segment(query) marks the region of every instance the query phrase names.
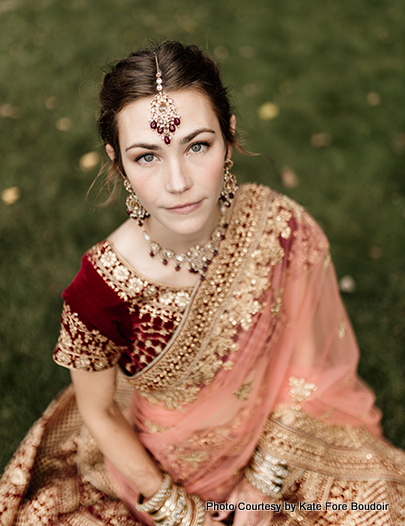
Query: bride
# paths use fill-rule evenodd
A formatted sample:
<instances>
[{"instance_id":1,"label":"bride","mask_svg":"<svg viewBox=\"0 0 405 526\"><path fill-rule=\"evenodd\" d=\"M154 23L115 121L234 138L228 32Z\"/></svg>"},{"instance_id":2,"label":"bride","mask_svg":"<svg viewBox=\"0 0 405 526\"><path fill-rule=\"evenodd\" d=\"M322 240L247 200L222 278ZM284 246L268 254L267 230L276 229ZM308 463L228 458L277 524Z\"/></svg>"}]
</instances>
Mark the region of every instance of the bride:
<instances>
[{"instance_id":1,"label":"bride","mask_svg":"<svg viewBox=\"0 0 405 526\"><path fill-rule=\"evenodd\" d=\"M111 163L107 183L125 185L129 218L113 233L85 253L79 273L65 292L61 334L53 357L58 364L71 369L72 382L34 426L7 467L0 485L1 525L88 525L149 524L197 526L219 523L241 525L401 524L405 519L405 455L383 440L373 393L357 376L358 348L340 297L326 239L317 223L299 204L267 187L254 184L237 186L231 159L234 148L244 152L236 137L236 123L215 63L195 47L169 41L120 60L104 78L100 96L99 131Z\"/></svg>"}]
</instances>

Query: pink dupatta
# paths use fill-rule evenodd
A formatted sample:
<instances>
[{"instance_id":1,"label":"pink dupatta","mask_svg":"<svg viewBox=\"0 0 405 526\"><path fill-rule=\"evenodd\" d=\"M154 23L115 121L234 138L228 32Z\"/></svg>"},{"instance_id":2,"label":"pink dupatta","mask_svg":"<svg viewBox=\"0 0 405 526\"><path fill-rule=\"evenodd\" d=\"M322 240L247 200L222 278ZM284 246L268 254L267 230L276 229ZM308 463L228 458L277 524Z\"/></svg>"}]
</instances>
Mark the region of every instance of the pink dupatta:
<instances>
[{"instance_id":1,"label":"pink dupatta","mask_svg":"<svg viewBox=\"0 0 405 526\"><path fill-rule=\"evenodd\" d=\"M263 432L271 443L276 457L285 459L298 470L297 476L305 470L321 471L324 475L347 476L338 464L346 465L351 478L385 477L398 482L405 482L404 459L401 453L384 450L387 446L374 437L381 437L379 411L373 407L374 395L357 376L358 348L340 298L326 238L314 220L295 202L259 185L245 185L238 190L227 235L203 282L197 287L181 324L166 348L147 368L130 380L134 389L129 416L141 441L165 470L189 492L197 494L207 500L224 501L242 485L243 472ZM133 509L137 491L109 465L109 471L121 498ZM330 448L343 446L349 456L337 462ZM314 451L322 443L325 447L324 466Z\"/></svg>"}]
</instances>

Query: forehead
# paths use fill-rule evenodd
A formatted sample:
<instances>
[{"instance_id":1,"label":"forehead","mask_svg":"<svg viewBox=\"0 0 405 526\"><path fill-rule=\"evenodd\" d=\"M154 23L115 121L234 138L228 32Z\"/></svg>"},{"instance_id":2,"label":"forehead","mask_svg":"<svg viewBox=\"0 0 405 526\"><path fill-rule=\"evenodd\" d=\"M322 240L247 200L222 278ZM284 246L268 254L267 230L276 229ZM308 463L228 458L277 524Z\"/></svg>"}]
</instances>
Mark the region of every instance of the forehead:
<instances>
[{"instance_id":1,"label":"forehead","mask_svg":"<svg viewBox=\"0 0 405 526\"><path fill-rule=\"evenodd\" d=\"M209 99L198 91L194 90L183 90L185 91L168 92L166 93L173 101L176 107L176 112L181 119L181 123L175 135L186 135L197 128L204 127L210 127L220 133L220 126L216 115L211 106ZM157 133L151 129L149 121L151 117L151 102L154 97L145 97L129 104L122 109L118 115L118 129L120 140L131 140L140 136L151 138L157 138Z\"/></svg>"}]
</instances>

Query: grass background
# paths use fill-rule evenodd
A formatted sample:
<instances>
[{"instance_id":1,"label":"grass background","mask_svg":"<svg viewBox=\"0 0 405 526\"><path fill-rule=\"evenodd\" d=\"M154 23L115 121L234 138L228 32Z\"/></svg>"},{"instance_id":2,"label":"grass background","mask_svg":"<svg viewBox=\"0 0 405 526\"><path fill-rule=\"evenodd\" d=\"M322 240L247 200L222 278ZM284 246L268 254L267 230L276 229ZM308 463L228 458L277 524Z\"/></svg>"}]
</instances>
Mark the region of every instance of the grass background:
<instances>
[{"instance_id":1,"label":"grass background","mask_svg":"<svg viewBox=\"0 0 405 526\"><path fill-rule=\"evenodd\" d=\"M342 294L362 349L360 373L377 392L377 403L384 412L384 433L396 444L405 448L404 380L405 320L405 187L404 59L405 5L402 0L317 0L308 3L295 0L209 0L202 2L170 0L0 0L0 191L16 186L21 197L10 205L0 198L0 468L4 466L35 419L69 380L69 372L52 363L51 355L59 330L61 294L77 272L83 251L109 234L126 217L123 206L112 205L107 209L94 209L84 196L99 167L87 170L79 162L88 151L102 153L96 132L97 96L105 65L155 38L177 39L203 47L219 61L237 111L238 126L248 149L265 153L274 160L236 156L234 170L240 181L257 181L272 186L299 201L319 220L330 240L338 277L351 276L357 286L353 292ZM269 101L279 113L273 120L260 118L259 109ZM294 172L297 184L293 188L284 175L287 167Z\"/></svg>"}]
</instances>

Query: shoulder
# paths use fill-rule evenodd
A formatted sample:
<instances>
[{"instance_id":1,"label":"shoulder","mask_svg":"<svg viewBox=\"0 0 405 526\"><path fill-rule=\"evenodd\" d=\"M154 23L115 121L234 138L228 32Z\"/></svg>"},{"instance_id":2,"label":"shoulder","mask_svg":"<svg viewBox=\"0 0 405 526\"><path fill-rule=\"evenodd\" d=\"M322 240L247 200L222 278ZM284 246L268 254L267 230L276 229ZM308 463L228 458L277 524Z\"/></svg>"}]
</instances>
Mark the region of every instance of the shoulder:
<instances>
[{"instance_id":1,"label":"shoulder","mask_svg":"<svg viewBox=\"0 0 405 526\"><path fill-rule=\"evenodd\" d=\"M273 257L273 264L282 260L285 255L290 262L294 259L299 260L304 267L308 268L323 258L329 257L329 243L327 237L318 223L304 207L291 198L263 185L249 184L240 186L246 203L251 203L253 214L258 196L266 201L266 211L262 213L263 228L262 245L266 247L270 246L277 250L278 257ZM246 199L249 195L253 199Z\"/></svg>"},{"instance_id":2,"label":"shoulder","mask_svg":"<svg viewBox=\"0 0 405 526\"><path fill-rule=\"evenodd\" d=\"M253 206L259 200L264 201L266 205L266 209L268 217L273 217L274 214L282 210L295 219L296 222L300 224L304 221L314 225L316 224L316 222L305 209L304 207L291 198L274 190L267 186L254 183L240 185L239 191L241 195L239 197L243 199L247 206Z\"/></svg>"}]
</instances>

